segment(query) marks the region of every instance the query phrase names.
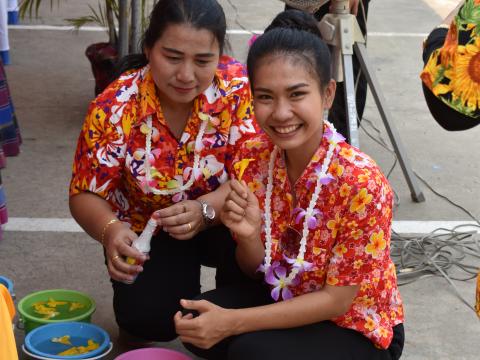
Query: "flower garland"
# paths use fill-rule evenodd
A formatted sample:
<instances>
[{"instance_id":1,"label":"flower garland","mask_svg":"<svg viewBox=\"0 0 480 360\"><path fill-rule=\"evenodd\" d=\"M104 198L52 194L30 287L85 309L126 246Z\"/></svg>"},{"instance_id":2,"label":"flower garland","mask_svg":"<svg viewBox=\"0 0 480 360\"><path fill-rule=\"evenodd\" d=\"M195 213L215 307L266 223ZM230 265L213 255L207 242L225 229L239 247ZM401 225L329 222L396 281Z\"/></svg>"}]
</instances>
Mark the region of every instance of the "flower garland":
<instances>
[{"instance_id":1,"label":"flower garland","mask_svg":"<svg viewBox=\"0 0 480 360\"><path fill-rule=\"evenodd\" d=\"M203 146L203 136L210 119L208 115L199 112L199 117L201 121L201 125L197 136L195 140L194 159L193 168L189 180L183 185L170 189L165 190L163 189L159 189L150 186L150 182L152 181L150 161L152 137L153 130L152 121L152 115L148 116L146 124L149 130L146 134L145 159L145 165L144 163L146 182L145 188L156 195L171 195L179 193L189 189L193 184L195 180L195 175L198 171L200 162L200 153Z\"/></svg>"},{"instance_id":2,"label":"flower garland","mask_svg":"<svg viewBox=\"0 0 480 360\"><path fill-rule=\"evenodd\" d=\"M278 262L275 262L272 267L272 229L271 200L273 189L273 175L275 162L279 149L276 145L270 156L268 172L268 179L266 192L264 218L265 224L265 257L263 265L260 266L260 271L265 272L266 281L272 285L276 285L283 289L294 283L297 275L304 269L311 267L311 264L304 260L306 249L307 240L310 228L309 223L311 218L316 216L318 210L314 209L323 185L327 183L332 179L330 174L327 174L334 152L337 147L339 142L345 140L342 135L338 134L333 126L327 120L325 123L327 128L323 135L329 143L329 147L325 156L323 163L317 173L316 185L307 210L305 211L302 236L300 243L298 254L296 259L286 259L288 263L292 264L292 268L287 277L284 269L275 272L281 279L273 278L273 267L280 268ZM278 287L275 296L272 290L272 296L276 301L278 298ZM285 292L282 297L286 299ZM288 291L289 296L292 294Z\"/></svg>"}]
</instances>

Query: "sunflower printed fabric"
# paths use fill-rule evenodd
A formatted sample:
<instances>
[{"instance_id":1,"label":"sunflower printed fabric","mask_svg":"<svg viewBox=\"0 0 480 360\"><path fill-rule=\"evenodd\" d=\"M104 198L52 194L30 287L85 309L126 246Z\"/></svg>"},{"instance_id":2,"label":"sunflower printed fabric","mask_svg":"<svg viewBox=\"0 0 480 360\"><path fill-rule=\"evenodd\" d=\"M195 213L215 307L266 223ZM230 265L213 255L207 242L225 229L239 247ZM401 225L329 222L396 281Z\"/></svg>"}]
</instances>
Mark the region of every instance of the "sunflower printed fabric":
<instances>
[{"instance_id":1,"label":"sunflower printed fabric","mask_svg":"<svg viewBox=\"0 0 480 360\"><path fill-rule=\"evenodd\" d=\"M455 19L451 24L446 38L443 47L434 51L431 55L421 74L422 81L432 92L438 98L450 107L462 114L480 120L480 0L466 0L465 4L461 7Z\"/></svg>"},{"instance_id":2,"label":"sunflower printed fabric","mask_svg":"<svg viewBox=\"0 0 480 360\"><path fill-rule=\"evenodd\" d=\"M227 180L232 158L240 143L259 130L253 117L250 90L244 66L230 57L222 56L215 77L210 87L195 99L192 111L180 140L176 139L169 129L161 109L154 82L148 65L142 69L124 74L92 102L79 138L74 160L70 191L70 196L86 191L94 193L107 200L120 220L130 224L133 231L142 231L152 212L185 199L192 199L216 189L219 185ZM172 189L187 182L193 170L195 141L199 131L201 121L205 121L205 114L210 117L202 141L199 170L194 173L195 181L190 189L173 195L154 195L146 188L145 161L146 134L149 130L147 126L147 117L152 116L152 141L150 158L151 180L148 187L160 189Z\"/></svg>"},{"instance_id":3,"label":"sunflower printed fabric","mask_svg":"<svg viewBox=\"0 0 480 360\"><path fill-rule=\"evenodd\" d=\"M314 266L299 275L299 282L288 289L296 296L319 290L326 284L335 286L360 285L359 291L350 308L343 316L332 319L337 325L360 332L378 346L385 349L390 345L393 335L392 327L403 322L403 305L397 286L395 267L389 256L393 195L388 182L372 159L342 141L333 155L329 173L334 178L329 184L323 186L315 207L317 220L307 239L305 260ZM273 174L273 189L271 201L272 217L272 263L277 261L290 272L291 267L284 258L297 258L304 219L299 218L294 208L306 209L309 205L316 181L316 169L322 164L329 146L325 137L304 172L293 186L289 182L285 162L280 152L276 159ZM259 200L261 210L265 209L265 202L269 161L273 146L267 135L262 134L244 143L236 159L253 158L245 170L243 178ZM261 241L265 242L265 232L263 228ZM293 203L294 197L298 203Z\"/></svg>"}]
</instances>

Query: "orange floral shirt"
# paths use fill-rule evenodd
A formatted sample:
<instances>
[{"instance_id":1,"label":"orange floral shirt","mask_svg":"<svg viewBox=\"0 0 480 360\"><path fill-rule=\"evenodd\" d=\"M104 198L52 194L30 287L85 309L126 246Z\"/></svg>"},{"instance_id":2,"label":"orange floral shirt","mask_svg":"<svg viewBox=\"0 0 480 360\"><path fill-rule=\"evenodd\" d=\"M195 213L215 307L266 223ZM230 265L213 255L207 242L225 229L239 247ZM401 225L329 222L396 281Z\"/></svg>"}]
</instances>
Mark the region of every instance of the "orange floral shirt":
<instances>
[{"instance_id":1,"label":"orange floral shirt","mask_svg":"<svg viewBox=\"0 0 480 360\"><path fill-rule=\"evenodd\" d=\"M315 228L310 230L306 247L305 260L313 264L312 268L298 275L299 282L288 289L296 296L321 289L326 284L337 286L360 285L359 290L350 308L344 315L332 320L340 326L361 332L379 347L388 348L393 336L392 327L403 322L403 305L397 286L395 267L390 257L390 242L393 195L388 182L373 160L345 142L340 142L332 158L329 173L334 179L322 188L315 208L319 211ZM307 209L316 183L316 168L323 163L329 144L324 137L321 145L292 189L288 177L285 163L280 151L276 159L273 174L273 189L271 201L272 223L272 262L277 261L287 269L291 268L283 256L295 259L298 253L303 224L294 208ZM270 156L273 146L267 135L262 134L244 143L235 160L252 158L242 178L259 199L260 207L264 210ZM265 229L261 237L265 243ZM298 201L295 206L292 193Z\"/></svg>"},{"instance_id":2,"label":"orange floral shirt","mask_svg":"<svg viewBox=\"0 0 480 360\"><path fill-rule=\"evenodd\" d=\"M95 193L107 200L120 220L129 223L134 231L142 231L152 211L169 206L184 199L194 199L215 189L228 179L228 172L237 147L245 140L259 131L253 116L250 88L244 66L230 57L222 56L216 74L211 86L195 99L192 111L180 140L176 139L170 130L163 115L149 66L124 74L92 102L79 138L73 166L73 173L70 186L70 196L86 191ZM151 180L148 187L159 189L171 189L181 186L189 180L193 171L194 183L189 189L174 195L154 195L146 186L145 165L146 133L152 132L151 142L150 167ZM197 171L193 170L195 143L202 121L208 121L201 143L199 167ZM148 129L147 120L151 116L153 129Z\"/></svg>"}]
</instances>

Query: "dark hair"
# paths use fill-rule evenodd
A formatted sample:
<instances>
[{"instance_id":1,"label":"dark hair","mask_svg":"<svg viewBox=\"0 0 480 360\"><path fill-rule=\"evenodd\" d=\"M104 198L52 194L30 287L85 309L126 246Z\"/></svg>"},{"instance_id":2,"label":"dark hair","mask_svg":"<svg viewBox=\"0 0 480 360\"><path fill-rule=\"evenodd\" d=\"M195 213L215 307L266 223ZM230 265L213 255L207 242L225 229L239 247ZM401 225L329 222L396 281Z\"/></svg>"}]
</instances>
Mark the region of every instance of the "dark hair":
<instances>
[{"instance_id":1,"label":"dark hair","mask_svg":"<svg viewBox=\"0 0 480 360\"><path fill-rule=\"evenodd\" d=\"M253 92L255 77L255 71L258 61L270 55L290 55L300 58L308 66L310 71L316 76L319 86L326 85L331 78L331 63L330 52L327 45L321 38L320 32L317 26L317 21L311 14L297 10L286 10L277 15L270 25L266 29L263 35L256 39L249 51L247 61L248 74L251 84Z\"/></svg>"},{"instance_id":2,"label":"dark hair","mask_svg":"<svg viewBox=\"0 0 480 360\"><path fill-rule=\"evenodd\" d=\"M220 49L220 53L222 53L225 45L226 27L226 19L222 8L216 0L159 0L153 9L150 15L149 24L143 36L141 44L142 50L146 48L152 48L157 40L162 36L166 28L172 24L188 24L197 29L204 29L210 31L215 37L218 42ZM117 66L115 73L116 77L127 70L140 68L148 63L147 57L143 54L137 54L129 55L120 60Z\"/></svg>"}]
</instances>

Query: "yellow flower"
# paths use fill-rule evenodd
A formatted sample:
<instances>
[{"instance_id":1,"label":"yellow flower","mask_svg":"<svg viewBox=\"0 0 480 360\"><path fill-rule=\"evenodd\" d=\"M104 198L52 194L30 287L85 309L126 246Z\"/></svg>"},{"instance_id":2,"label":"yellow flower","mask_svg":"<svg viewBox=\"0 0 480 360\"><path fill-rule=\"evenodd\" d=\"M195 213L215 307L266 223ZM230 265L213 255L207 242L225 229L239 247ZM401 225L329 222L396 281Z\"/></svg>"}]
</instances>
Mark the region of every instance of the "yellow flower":
<instances>
[{"instance_id":1,"label":"yellow flower","mask_svg":"<svg viewBox=\"0 0 480 360\"><path fill-rule=\"evenodd\" d=\"M238 172L238 180L240 180L241 182L244 173L250 162L255 161L255 159L245 158L237 162L233 165L234 169L234 170Z\"/></svg>"},{"instance_id":2,"label":"yellow flower","mask_svg":"<svg viewBox=\"0 0 480 360\"><path fill-rule=\"evenodd\" d=\"M368 194L367 190L364 188L360 190L360 191L352 200L351 204L350 205L350 212L356 212L360 213L364 210L366 205L367 205L372 201L373 197L371 194Z\"/></svg>"},{"instance_id":3,"label":"yellow flower","mask_svg":"<svg viewBox=\"0 0 480 360\"><path fill-rule=\"evenodd\" d=\"M314 247L313 246L312 251L314 255L319 255L321 253L322 249L318 247Z\"/></svg>"},{"instance_id":4,"label":"yellow flower","mask_svg":"<svg viewBox=\"0 0 480 360\"><path fill-rule=\"evenodd\" d=\"M360 258L359 260L355 260L354 263L353 267L358 270L363 264L363 262Z\"/></svg>"},{"instance_id":5,"label":"yellow flower","mask_svg":"<svg viewBox=\"0 0 480 360\"><path fill-rule=\"evenodd\" d=\"M258 190L262 187L262 184L258 181L254 180L254 181L248 183L248 186L251 191L255 193Z\"/></svg>"},{"instance_id":6,"label":"yellow flower","mask_svg":"<svg viewBox=\"0 0 480 360\"><path fill-rule=\"evenodd\" d=\"M383 338L387 338L389 335L389 331L385 328L382 327L378 329L379 336Z\"/></svg>"},{"instance_id":7,"label":"yellow flower","mask_svg":"<svg viewBox=\"0 0 480 360\"><path fill-rule=\"evenodd\" d=\"M450 87L453 92L453 97L458 99L470 109L474 111L480 106L480 37L478 37L475 43L464 46L459 46L455 60L454 66L450 69L446 71L445 76L451 79Z\"/></svg>"},{"instance_id":8,"label":"yellow flower","mask_svg":"<svg viewBox=\"0 0 480 360\"><path fill-rule=\"evenodd\" d=\"M347 223L347 227L351 229L359 227L358 226L358 225L356 221L354 220L351 221Z\"/></svg>"},{"instance_id":9,"label":"yellow flower","mask_svg":"<svg viewBox=\"0 0 480 360\"><path fill-rule=\"evenodd\" d=\"M369 331L373 331L375 329L375 325L376 325L374 321L371 317L369 317L366 319L365 328L369 330Z\"/></svg>"},{"instance_id":10,"label":"yellow flower","mask_svg":"<svg viewBox=\"0 0 480 360\"><path fill-rule=\"evenodd\" d=\"M358 229L356 230L355 230L351 232L351 236L356 240L362 236L363 235L363 231L362 229Z\"/></svg>"},{"instance_id":11,"label":"yellow flower","mask_svg":"<svg viewBox=\"0 0 480 360\"><path fill-rule=\"evenodd\" d=\"M376 224L376 219L375 217L371 217L368 222L369 225L372 226Z\"/></svg>"},{"instance_id":12,"label":"yellow flower","mask_svg":"<svg viewBox=\"0 0 480 360\"><path fill-rule=\"evenodd\" d=\"M334 176L339 177L343 174L344 170L344 168L343 166L339 164L338 160L336 158L331 164L329 168L329 173L333 175Z\"/></svg>"},{"instance_id":13,"label":"yellow flower","mask_svg":"<svg viewBox=\"0 0 480 360\"><path fill-rule=\"evenodd\" d=\"M368 182L370 175L371 174L363 173L365 174L360 174L358 177L358 182L361 183Z\"/></svg>"},{"instance_id":14,"label":"yellow flower","mask_svg":"<svg viewBox=\"0 0 480 360\"><path fill-rule=\"evenodd\" d=\"M334 247L333 251L337 256L341 256L347 252L348 250L344 244L338 244L338 245Z\"/></svg>"},{"instance_id":15,"label":"yellow flower","mask_svg":"<svg viewBox=\"0 0 480 360\"><path fill-rule=\"evenodd\" d=\"M346 183L344 183L341 187L339 191L341 197L345 197L349 195L351 190L351 186L350 186Z\"/></svg>"},{"instance_id":16,"label":"yellow flower","mask_svg":"<svg viewBox=\"0 0 480 360\"><path fill-rule=\"evenodd\" d=\"M342 148L340 152L340 155L347 159L353 159L354 156L354 152L352 148Z\"/></svg>"},{"instance_id":17,"label":"yellow flower","mask_svg":"<svg viewBox=\"0 0 480 360\"><path fill-rule=\"evenodd\" d=\"M332 286L336 285L339 281L335 276L328 276L326 281L328 285L332 285Z\"/></svg>"},{"instance_id":18,"label":"yellow flower","mask_svg":"<svg viewBox=\"0 0 480 360\"><path fill-rule=\"evenodd\" d=\"M338 230L339 230L342 224L342 222L339 214L338 211L335 215L335 219L333 220L329 220L327 223L327 228L331 230L332 232L332 238L336 238Z\"/></svg>"},{"instance_id":19,"label":"yellow flower","mask_svg":"<svg viewBox=\"0 0 480 360\"><path fill-rule=\"evenodd\" d=\"M366 252L367 254L371 254L373 258L377 258L379 256L379 252L383 251L386 247L386 241L384 238L384 233L382 229L381 231L377 233L373 232L373 233L370 237L370 241L368 245L366 247Z\"/></svg>"}]
</instances>

